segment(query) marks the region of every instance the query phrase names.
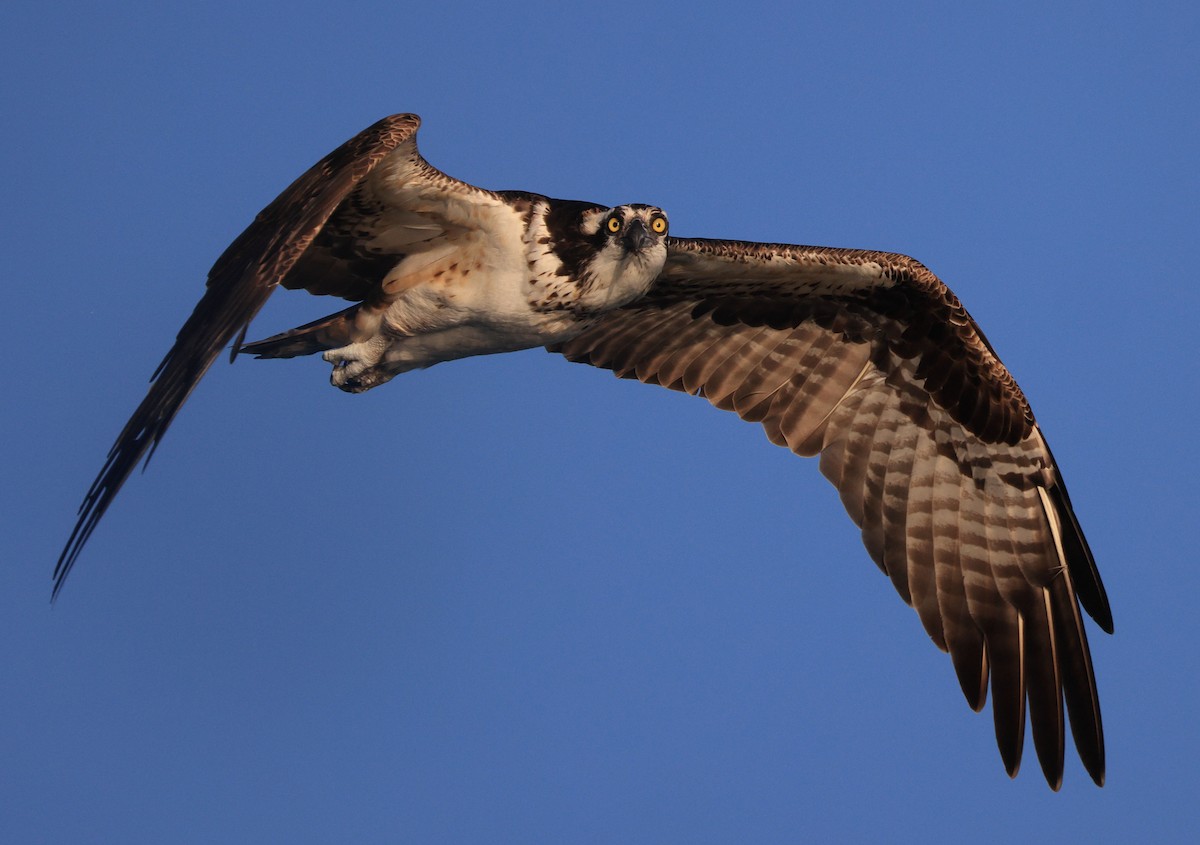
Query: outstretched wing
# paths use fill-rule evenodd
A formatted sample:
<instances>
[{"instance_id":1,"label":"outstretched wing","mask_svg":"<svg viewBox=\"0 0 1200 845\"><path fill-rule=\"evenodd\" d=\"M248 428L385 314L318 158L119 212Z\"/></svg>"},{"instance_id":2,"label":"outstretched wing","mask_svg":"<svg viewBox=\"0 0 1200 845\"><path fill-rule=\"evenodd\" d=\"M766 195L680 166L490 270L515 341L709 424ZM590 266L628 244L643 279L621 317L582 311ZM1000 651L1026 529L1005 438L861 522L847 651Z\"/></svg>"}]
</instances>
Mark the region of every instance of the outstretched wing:
<instances>
[{"instance_id":1,"label":"outstretched wing","mask_svg":"<svg viewBox=\"0 0 1200 845\"><path fill-rule=\"evenodd\" d=\"M388 116L352 138L309 169L268 205L218 259L209 273L206 291L153 376L148 393L121 432L82 503L75 526L54 570L55 597L89 537L134 467L153 452L179 409L224 347L233 340L233 354L237 352L248 325L278 284L357 300L368 298L407 246L437 237L469 212L454 209L455 197L487 193L441 174L419 157L415 137L420 121L414 114Z\"/></svg>"},{"instance_id":2,"label":"outstretched wing","mask_svg":"<svg viewBox=\"0 0 1200 845\"><path fill-rule=\"evenodd\" d=\"M807 457L820 453L819 469L837 488L870 553L940 648L950 653L967 702L977 711L985 704L990 674L996 737L1007 771L1014 776L1021 759L1027 698L1035 745L1044 774L1055 790L1061 783L1064 749L1063 693L1081 760L1097 784L1104 778L1104 751L1099 706L1079 601L1105 631L1113 630L1107 598L1052 455L1018 386L952 292L924 266L905 256L877 252L695 239L670 239L665 271L645 298L609 315L572 340L551 348L572 360L610 369L620 376L704 396L716 406L763 424L771 441Z\"/></svg>"}]
</instances>

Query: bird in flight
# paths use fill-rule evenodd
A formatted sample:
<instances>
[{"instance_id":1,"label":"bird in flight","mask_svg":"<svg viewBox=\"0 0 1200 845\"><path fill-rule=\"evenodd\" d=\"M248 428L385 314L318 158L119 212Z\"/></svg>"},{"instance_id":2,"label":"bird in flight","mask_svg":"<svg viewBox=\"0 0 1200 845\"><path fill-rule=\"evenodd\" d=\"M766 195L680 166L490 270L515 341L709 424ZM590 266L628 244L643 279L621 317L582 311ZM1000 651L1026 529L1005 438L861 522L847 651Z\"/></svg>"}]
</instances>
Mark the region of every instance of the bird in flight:
<instances>
[{"instance_id":1,"label":"bird in flight","mask_svg":"<svg viewBox=\"0 0 1200 845\"><path fill-rule=\"evenodd\" d=\"M833 483L873 559L951 661L969 706L980 711L990 689L997 742L1006 771L1014 777L1021 761L1027 708L1038 761L1052 789L1062 785L1067 714L1082 765L1099 786L1105 769L1101 715L1081 607L1107 632L1113 632L1108 599L1053 456L1022 392L957 297L927 268L907 256L875 251L674 237L664 210L640 203L611 207L517 191L487 191L452 178L426 163L416 146L419 117L403 113L376 122L318 162L268 205L214 263L203 295L153 376L149 391L118 437L83 503L53 575L56 596L97 524L136 465L152 453L181 406L223 349L270 359L320 353L332 367L332 384L347 392L365 392L409 370L470 356L538 347L634 379L697 395L764 427L769 440L805 457L819 455L819 469ZM244 343L248 325L278 285L353 303L323 319L253 343Z\"/></svg>"}]
</instances>

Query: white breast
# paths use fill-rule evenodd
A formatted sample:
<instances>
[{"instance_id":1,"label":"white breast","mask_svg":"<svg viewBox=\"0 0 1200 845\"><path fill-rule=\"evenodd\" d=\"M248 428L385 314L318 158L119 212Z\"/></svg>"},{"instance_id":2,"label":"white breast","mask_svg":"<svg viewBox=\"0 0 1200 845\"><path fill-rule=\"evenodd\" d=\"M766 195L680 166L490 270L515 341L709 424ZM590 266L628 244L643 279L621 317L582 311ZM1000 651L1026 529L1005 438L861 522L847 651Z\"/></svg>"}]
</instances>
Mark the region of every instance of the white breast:
<instances>
[{"instance_id":1,"label":"white breast","mask_svg":"<svg viewBox=\"0 0 1200 845\"><path fill-rule=\"evenodd\" d=\"M531 283L549 268L541 251L531 258L524 217L509 205L479 207L477 224L463 233L436 238L402 260L386 277L383 288L394 298L384 315L380 333L388 340L381 359L396 373L468 356L512 351L558 342L578 333L577 320L569 314L537 312L530 303Z\"/></svg>"}]
</instances>

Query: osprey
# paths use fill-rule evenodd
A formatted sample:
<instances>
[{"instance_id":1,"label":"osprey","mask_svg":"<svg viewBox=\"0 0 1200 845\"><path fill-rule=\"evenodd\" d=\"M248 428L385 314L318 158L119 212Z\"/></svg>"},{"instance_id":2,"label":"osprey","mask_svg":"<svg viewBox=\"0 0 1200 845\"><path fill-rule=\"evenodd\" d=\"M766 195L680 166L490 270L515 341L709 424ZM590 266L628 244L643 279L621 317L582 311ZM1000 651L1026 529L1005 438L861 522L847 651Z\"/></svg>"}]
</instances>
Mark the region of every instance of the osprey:
<instances>
[{"instance_id":1,"label":"osprey","mask_svg":"<svg viewBox=\"0 0 1200 845\"><path fill-rule=\"evenodd\" d=\"M969 706L982 709L990 684L996 737L1005 768L1015 776L1024 744L1026 701L1038 760L1052 789L1060 788L1064 761L1064 700L1082 764L1099 786L1105 769L1100 709L1080 605L1110 634L1112 619L1107 597L1058 468L1023 394L957 297L926 267L907 256L871 251L670 237L666 213L651 205L604 206L523 192L483 190L449 177L429 165L416 150L417 116L406 114L381 119L318 162L264 209L213 265L204 294L154 375L147 395L123 429L86 497L54 573L56 596L89 537L134 467L157 446L176 413L224 347L265 358L324 353L335 386L354 393L371 389L408 370L458 358L540 346L628 378L692 393L764 427L770 440L803 456L820 455L819 469L835 485L873 560L916 612L935 645L949 653ZM324 319L254 343L243 344L247 326L277 286L346 299L355 304Z\"/></svg>"}]
</instances>

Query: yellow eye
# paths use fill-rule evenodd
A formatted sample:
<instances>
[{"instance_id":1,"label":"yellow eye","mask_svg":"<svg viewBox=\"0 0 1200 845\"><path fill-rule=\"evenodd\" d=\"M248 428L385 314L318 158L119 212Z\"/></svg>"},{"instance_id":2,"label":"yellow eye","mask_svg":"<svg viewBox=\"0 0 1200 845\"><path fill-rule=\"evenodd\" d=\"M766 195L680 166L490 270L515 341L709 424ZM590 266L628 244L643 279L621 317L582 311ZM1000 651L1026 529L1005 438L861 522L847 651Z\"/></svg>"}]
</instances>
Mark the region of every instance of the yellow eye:
<instances>
[{"instance_id":1,"label":"yellow eye","mask_svg":"<svg viewBox=\"0 0 1200 845\"><path fill-rule=\"evenodd\" d=\"M656 234L664 234L668 228L668 224L667 220L664 216L658 215L653 218L650 225L651 230Z\"/></svg>"},{"instance_id":2,"label":"yellow eye","mask_svg":"<svg viewBox=\"0 0 1200 845\"><path fill-rule=\"evenodd\" d=\"M614 216L608 219L607 228L610 233L615 233L619 232L622 226L621 220L618 217Z\"/></svg>"}]
</instances>

